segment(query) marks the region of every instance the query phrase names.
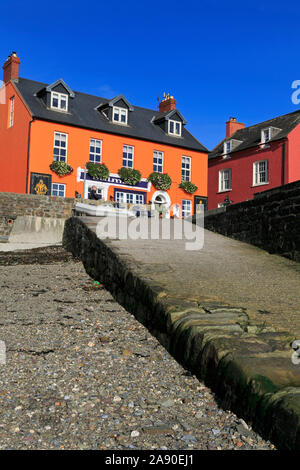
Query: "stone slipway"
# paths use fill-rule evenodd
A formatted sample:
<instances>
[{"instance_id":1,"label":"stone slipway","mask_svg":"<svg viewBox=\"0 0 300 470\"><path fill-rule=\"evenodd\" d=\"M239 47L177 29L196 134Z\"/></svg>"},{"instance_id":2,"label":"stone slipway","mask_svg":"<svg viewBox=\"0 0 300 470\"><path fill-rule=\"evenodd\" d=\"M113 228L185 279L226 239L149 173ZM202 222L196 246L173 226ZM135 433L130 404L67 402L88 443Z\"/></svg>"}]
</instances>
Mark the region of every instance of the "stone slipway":
<instances>
[{"instance_id":1,"label":"stone slipway","mask_svg":"<svg viewBox=\"0 0 300 470\"><path fill-rule=\"evenodd\" d=\"M80 257L89 275L104 284L117 300L152 332L178 361L195 374L215 391L222 400L223 406L231 409L252 424L255 429L281 449L300 450L300 365L293 364L291 344L293 340L300 339L300 265L290 260L269 254L255 247L206 231L204 249L197 251L185 251L183 240L100 240L95 233L97 218L72 218L65 223L64 246L76 256Z\"/></svg>"}]
</instances>

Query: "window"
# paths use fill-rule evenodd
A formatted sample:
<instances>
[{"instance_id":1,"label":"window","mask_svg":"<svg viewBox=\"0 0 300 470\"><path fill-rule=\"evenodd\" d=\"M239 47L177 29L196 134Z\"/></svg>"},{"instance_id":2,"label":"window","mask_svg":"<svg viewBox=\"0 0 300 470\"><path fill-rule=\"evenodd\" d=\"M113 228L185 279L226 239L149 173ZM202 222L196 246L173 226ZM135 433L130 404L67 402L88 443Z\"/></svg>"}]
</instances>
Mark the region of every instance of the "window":
<instances>
[{"instance_id":1,"label":"window","mask_svg":"<svg viewBox=\"0 0 300 470\"><path fill-rule=\"evenodd\" d=\"M191 179L191 159L192 158L183 156L182 159L181 181L190 181Z\"/></svg>"},{"instance_id":2,"label":"window","mask_svg":"<svg viewBox=\"0 0 300 470\"><path fill-rule=\"evenodd\" d=\"M268 162L269 161L265 160L263 161L255 162L253 165L253 185L257 185L264 184L268 183Z\"/></svg>"},{"instance_id":3,"label":"window","mask_svg":"<svg viewBox=\"0 0 300 470\"><path fill-rule=\"evenodd\" d=\"M192 205L191 200L184 200L186 199L182 200L182 217L186 217L190 215L191 215L192 209Z\"/></svg>"},{"instance_id":4,"label":"window","mask_svg":"<svg viewBox=\"0 0 300 470\"><path fill-rule=\"evenodd\" d=\"M56 183L52 183L52 196L59 196L64 197L65 195L65 191L66 185L64 184Z\"/></svg>"},{"instance_id":5,"label":"window","mask_svg":"<svg viewBox=\"0 0 300 470\"><path fill-rule=\"evenodd\" d=\"M154 151L153 156L153 171L156 172L163 173L163 152L158 151Z\"/></svg>"},{"instance_id":6,"label":"window","mask_svg":"<svg viewBox=\"0 0 300 470\"><path fill-rule=\"evenodd\" d=\"M144 196L141 194L136 194L136 204L144 204Z\"/></svg>"},{"instance_id":7,"label":"window","mask_svg":"<svg viewBox=\"0 0 300 470\"><path fill-rule=\"evenodd\" d=\"M134 151L132 146L123 145L123 167L133 168L133 151Z\"/></svg>"},{"instance_id":8,"label":"window","mask_svg":"<svg viewBox=\"0 0 300 470\"><path fill-rule=\"evenodd\" d=\"M181 136L181 122L172 120L169 120L168 123L168 132L170 135Z\"/></svg>"},{"instance_id":9,"label":"window","mask_svg":"<svg viewBox=\"0 0 300 470\"><path fill-rule=\"evenodd\" d=\"M14 102L15 98L13 96L10 100L10 108L9 123L9 127L12 127L14 123Z\"/></svg>"},{"instance_id":10,"label":"window","mask_svg":"<svg viewBox=\"0 0 300 470\"><path fill-rule=\"evenodd\" d=\"M271 129L269 128L265 129L262 130L261 139L262 143L266 143L270 141L271 137Z\"/></svg>"},{"instance_id":11,"label":"window","mask_svg":"<svg viewBox=\"0 0 300 470\"><path fill-rule=\"evenodd\" d=\"M101 162L102 146L102 141L100 140L94 139L90 139L90 143L89 158L90 162L96 163L100 163Z\"/></svg>"},{"instance_id":12,"label":"window","mask_svg":"<svg viewBox=\"0 0 300 470\"><path fill-rule=\"evenodd\" d=\"M54 152L53 159L57 161L61 161L66 162L67 154L67 134L62 133L58 132L54 132Z\"/></svg>"},{"instance_id":13,"label":"window","mask_svg":"<svg viewBox=\"0 0 300 470\"><path fill-rule=\"evenodd\" d=\"M127 124L127 117L128 113L127 109L123 108L113 107L113 122L115 122L123 124Z\"/></svg>"},{"instance_id":14,"label":"window","mask_svg":"<svg viewBox=\"0 0 300 470\"><path fill-rule=\"evenodd\" d=\"M228 156L230 153L232 149L232 142L231 140L224 142L224 157Z\"/></svg>"},{"instance_id":15,"label":"window","mask_svg":"<svg viewBox=\"0 0 300 470\"><path fill-rule=\"evenodd\" d=\"M67 111L68 105L68 95L60 93L55 92L51 92L51 108L64 111Z\"/></svg>"},{"instance_id":16,"label":"window","mask_svg":"<svg viewBox=\"0 0 300 470\"><path fill-rule=\"evenodd\" d=\"M122 203L135 204L144 204L144 196L145 195L133 193L135 192L125 193L120 191L116 191L115 194L115 198L116 202Z\"/></svg>"},{"instance_id":17,"label":"window","mask_svg":"<svg viewBox=\"0 0 300 470\"><path fill-rule=\"evenodd\" d=\"M219 171L219 192L221 192L231 190L231 169L225 169Z\"/></svg>"},{"instance_id":18,"label":"window","mask_svg":"<svg viewBox=\"0 0 300 470\"><path fill-rule=\"evenodd\" d=\"M131 193L125 193L126 198L126 202L132 204L134 203L134 195Z\"/></svg>"}]
</instances>

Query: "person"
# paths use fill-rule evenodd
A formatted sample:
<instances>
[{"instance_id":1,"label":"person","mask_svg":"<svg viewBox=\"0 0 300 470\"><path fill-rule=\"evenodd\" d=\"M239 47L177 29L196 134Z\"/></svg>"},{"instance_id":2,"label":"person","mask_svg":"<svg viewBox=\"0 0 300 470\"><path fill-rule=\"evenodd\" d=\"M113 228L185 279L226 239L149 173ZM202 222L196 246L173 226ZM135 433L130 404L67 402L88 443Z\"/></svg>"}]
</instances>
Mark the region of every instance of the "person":
<instances>
[{"instance_id":1,"label":"person","mask_svg":"<svg viewBox=\"0 0 300 470\"><path fill-rule=\"evenodd\" d=\"M97 194L97 188L95 185L93 186L92 187L88 197L89 199L98 200L102 199L102 196L99 194Z\"/></svg>"},{"instance_id":2,"label":"person","mask_svg":"<svg viewBox=\"0 0 300 470\"><path fill-rule=\"evenodd\" d=\"M112 204L114 208L120 208L120 206L119 202L114 202L114 200L113 196L110 196L110 201Z\"/></svg>"}]
</instances>

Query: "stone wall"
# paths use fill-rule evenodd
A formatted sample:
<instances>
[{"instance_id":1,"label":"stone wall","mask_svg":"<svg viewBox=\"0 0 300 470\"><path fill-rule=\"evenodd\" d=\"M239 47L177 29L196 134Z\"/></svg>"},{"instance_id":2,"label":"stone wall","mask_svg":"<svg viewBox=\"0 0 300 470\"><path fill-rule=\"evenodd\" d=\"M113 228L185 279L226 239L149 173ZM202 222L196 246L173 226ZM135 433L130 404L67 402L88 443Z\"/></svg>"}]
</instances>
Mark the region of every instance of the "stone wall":
<instances>
[{"instance_id":1,"label":"stone wall","mask_svg":"<svg viewBox=\"0 0 300 470\"><path fill-rule=\"evenodd\" d=\"M4 192L0 192L0 238L4 241L7 239L12 229L16 217L21 216L32 216L58 218L68 218L72 216L74 205L78 200L71 198L67 198L48 196L41 196L29 194L23 194Z\"/></svg>"},{"instance_id":2,"label":"stone wall","mask_svg":"<svg viewBox=\"0 0 300 470\"><path fill-rule=\"evenodd\" d=\"M299 389L293 383L283 390L273 385L272 378L260 371L273 370L276 362L280 361L280 354L290 354L290 343L294 338L287 332L273 332L261 329L255 333L248 332L248 317L244 308L220 307L212 303L203 308L188 300L169 297L163 287L147 276L127 254L122 252L107 239L103 242L79 217L72 217L65 222L63 246L76 257L80 258L88 274L94 279L104 284L118 302L122 305L140 321L182 365L208 384L221 398L224 406L233 410L240 416L252 422L253 427L266 438L272 440L279 449L300 450L300 420ZM290 372L284 369L283 376L289 376ZM253 355L260 353L257 363Z\"/></svg>"},{"instance_id":3,"label":"stone wall","mask_svg":"<svg viewBox=\"0 0 300 470\"><path fill-rule=\"evenodd\" d=\"M300 180L277 188L259 193L255 195L254 199L232 205L224 208L208 211L205 216L205 228L210 230L235 239L255 245L271 253L275 253L289 258L296 261L300 262Z\"/></svg>"}]
</instances>

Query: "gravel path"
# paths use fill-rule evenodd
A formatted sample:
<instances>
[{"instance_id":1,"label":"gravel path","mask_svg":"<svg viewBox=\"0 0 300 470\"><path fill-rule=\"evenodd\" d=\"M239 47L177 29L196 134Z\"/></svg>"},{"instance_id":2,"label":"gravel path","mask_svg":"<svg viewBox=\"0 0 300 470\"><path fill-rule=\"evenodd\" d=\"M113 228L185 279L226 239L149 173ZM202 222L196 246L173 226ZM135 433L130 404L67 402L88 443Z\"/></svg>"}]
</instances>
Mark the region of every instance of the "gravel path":
<instances>
[{"instance_id":1,"label":"gravel path","mask_svg":"<svg viewBox=\"0 0 300 470\"><path fill-rule=\"evenodd\" d=\"M163 449L167 450L244 449L275 449L272 444L263 440L235 415L220 408L212 392L180 366L134 317L124 310L102 286L96 284L87 276L80 262L68 261L46 265L0 266L0 340L5 340L7 352L6 365L0 365L0 449L85 449L122 450Z\"/></svg>"}]
</instances>

